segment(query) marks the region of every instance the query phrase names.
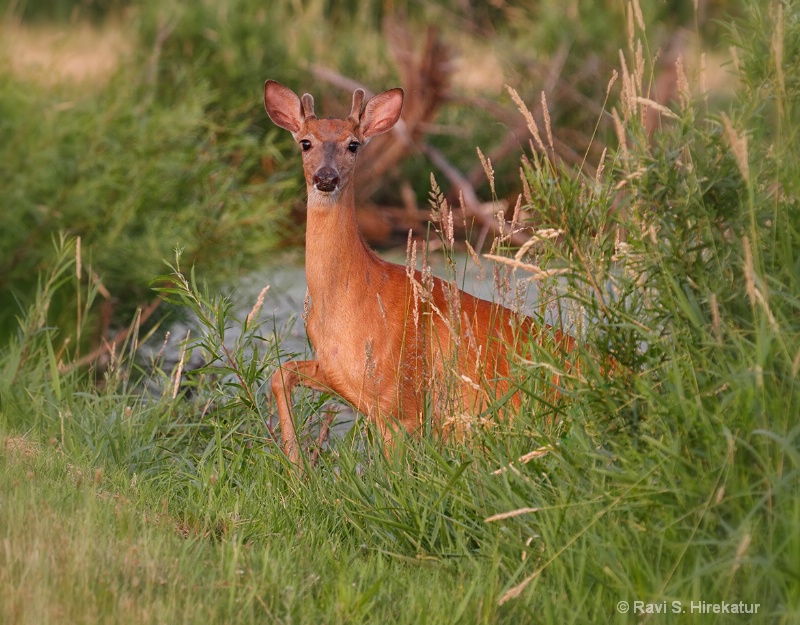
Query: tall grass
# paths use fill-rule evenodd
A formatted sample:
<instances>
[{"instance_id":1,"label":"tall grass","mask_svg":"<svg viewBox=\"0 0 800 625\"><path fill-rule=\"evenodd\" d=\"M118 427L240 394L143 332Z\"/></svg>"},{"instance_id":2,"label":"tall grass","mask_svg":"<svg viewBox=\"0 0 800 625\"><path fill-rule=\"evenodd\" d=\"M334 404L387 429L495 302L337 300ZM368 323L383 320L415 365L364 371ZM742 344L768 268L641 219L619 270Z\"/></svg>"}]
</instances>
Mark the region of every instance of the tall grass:
<instances>
[{"instance_id":1,"label":"tall grass","mask_svg":"<svg viewBox=\"0 0 800 625\"><path fill-rule=\"evenodd\" d=\"M582 345L576 366L558 371L563 402L542 405L553 384L538 359L523 365L523 406L514 422L476 435L470 445L409 440L395 457L386 458L372 442L373 432L358 429L325 453L304 480L291 473L272 436L267 380L283 355L268 323L233 319L228 305L177 262L161 292L195 311L203 331L186 346L202 352L207 366L192 372L161 372L158 361L142 366L121 352L100 384L69 364L71 328L48 323L48 303L60 292L90 302L92 295L76 277L74 243L61 243L14 340L0 353L0 418L6 449L32 449L28 457L8 450L2 460L4 486L4 544L25 546L0 551L4 618L33 623L62 616L160 622L177 613L184 620L336 622L639 622L633 601L679 604L684 614L652 617L655 622L795 622L800 614L800 457L798 441L800 339L796 313L800 291L797 122L797 67L787 62L800 36L796 10L776 3L768 12L754 3L746 20L728 27L740 86L738 100L716 113L702 88L702 76L690 76L652 138L644 127L649 65L636 66L636 37L609 100L623 145L607 154L602 171L593 180L558 167L546 157L547 128L537 129L544 149L528 154L522 163L527 209L535 214L538 235L515 264L562 270L561 278L540 283L543 318L549 308L561 310ZM702 613L691 602L760 604L757 614L746 617ZM72 575L58 577L42 554L55 534L62 538L57 558ZM322 400L303 396L298 405L300 420L310 419ZM238 344L224 348L223 337L235 323L242 327ZM50 616L34 609L34 597L56 606ZM96 536L94 557L86 558L87 535Z\"/></svg>"}]
</instances>

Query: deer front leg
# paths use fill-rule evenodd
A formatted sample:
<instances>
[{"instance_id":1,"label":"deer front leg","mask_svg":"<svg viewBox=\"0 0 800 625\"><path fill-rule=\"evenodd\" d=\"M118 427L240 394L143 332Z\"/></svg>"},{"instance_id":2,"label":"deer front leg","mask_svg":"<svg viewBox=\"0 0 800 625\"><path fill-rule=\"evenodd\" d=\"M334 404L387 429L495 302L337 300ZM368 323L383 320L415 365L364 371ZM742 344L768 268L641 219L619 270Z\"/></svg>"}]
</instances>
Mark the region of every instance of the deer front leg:
<instances>
[{"instance_id":1,"label":"deer front leg","mask_svg":"<svg viewBox=\"0 0 800 625\"><path fill-rule=\"evenodd\" d=\"M307 361L290 361L283 363L273 375L271 381L271 388L276 400L281 431L283 451L290 461L302 471L302 467L300 455L300 447L294 424L294 416L292 406L292 392L296 386L301 385L319 391L330 391L329 387L326 383L326 379L319 366L319 361L309 360Z\"/></svg>"}]
</instances>

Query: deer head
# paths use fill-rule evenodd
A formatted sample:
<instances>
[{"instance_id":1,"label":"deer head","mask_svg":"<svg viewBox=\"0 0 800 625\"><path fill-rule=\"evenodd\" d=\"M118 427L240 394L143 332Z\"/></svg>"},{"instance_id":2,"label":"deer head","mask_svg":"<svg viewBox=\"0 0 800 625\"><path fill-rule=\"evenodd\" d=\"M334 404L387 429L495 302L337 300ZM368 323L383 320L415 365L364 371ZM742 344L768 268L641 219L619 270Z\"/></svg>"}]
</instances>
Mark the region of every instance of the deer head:
<instances>
[{"instance_id":1,"label":"deer head","mask_svg":"<svg viewBox=\"0 0 800 625\"><path fill-rule=\"evenodd\" d=\"M363 106L364 92L361 88L354 91L350 115L345 119L317 118L314 111L314 99L309 93L299 98L292 90L272 80L266 80L264 92L264 102L267 113L275 124L290 131L302 150L303 166L310 204L315 203L327 204L337 202L342 190L351 188L353 172L358 152L367 144L370 138L390 130L399 120L404 97L403 90L399 88L388 90L373 97Z\"/></svg>"}]
</instances>

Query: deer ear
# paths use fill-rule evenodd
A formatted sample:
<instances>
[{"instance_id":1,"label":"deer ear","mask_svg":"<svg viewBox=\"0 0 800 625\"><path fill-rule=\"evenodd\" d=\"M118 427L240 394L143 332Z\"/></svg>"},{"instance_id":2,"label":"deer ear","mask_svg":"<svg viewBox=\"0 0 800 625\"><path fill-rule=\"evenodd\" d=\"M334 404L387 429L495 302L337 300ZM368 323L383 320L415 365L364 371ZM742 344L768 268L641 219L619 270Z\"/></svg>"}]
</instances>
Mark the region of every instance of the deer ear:
<instances>
[{"instance_id":1,"label":"deer ear","mask_svg":"<svg viewBox=\"0 0 800 625\"><path fill-rule=\"evenodd\" d=\"M399 120L402 109L404 94L403 89L395 88L376 95L368 101L360 118L360 129L365 138L381 134L391 129Z\"/></svg>"},{"instance_id":2,"label":"deer ear","mask_svg":"<svg viewBox=\"0 0 800 625\"><path fill-rule=\"evenodd\" d=\"M275 81L267 80L264 87L264 103L266 111L271 119L276 125L296 134L301 128L304 120L304 116L300 98L290 89Z\"/></svg>"}]
</instances>

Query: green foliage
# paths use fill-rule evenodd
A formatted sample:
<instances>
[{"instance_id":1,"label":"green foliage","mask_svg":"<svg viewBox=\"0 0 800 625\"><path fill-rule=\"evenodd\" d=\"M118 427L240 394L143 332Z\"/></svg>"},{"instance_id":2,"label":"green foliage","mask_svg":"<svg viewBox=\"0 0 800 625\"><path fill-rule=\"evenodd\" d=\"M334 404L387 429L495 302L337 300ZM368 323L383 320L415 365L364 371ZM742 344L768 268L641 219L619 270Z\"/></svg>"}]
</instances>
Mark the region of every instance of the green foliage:
<instances>
[{"instance_id":1,"label":"green foliage","mask_svg":"<svg viewBox=\"0 0 800 625\"><path fill-rule=\"evenodd\" d=\"M0 293L6 302L18 298L24 307L32 295L30 277L52 261L50 239L60 231L81 237L83 261L93 267L118 306L119 318L128 318L134 306L153 298L149 285L177 244L185 249L185 257L208 273L219 288L278 244L287 198L297 196L299 181L280 172L272 163L280 158L274 146L277 135L266 131L255 92L237 98L219 99L227 85L199 78L196 70L202 59L193 66L180 68L187 76L167 98L164 87L154 78L155 59L143 56L120 66L107 86L82 92L69 86L43 87L19 80L6 68L0 69L0 159L15 174L0 181L4 227L0 236ZM0 312L0 336L7 336L19 311L9 305Z\"/></svg>"}]
</instances>

